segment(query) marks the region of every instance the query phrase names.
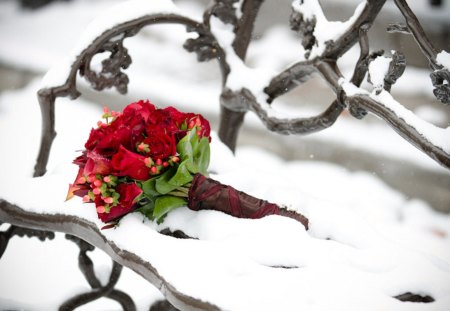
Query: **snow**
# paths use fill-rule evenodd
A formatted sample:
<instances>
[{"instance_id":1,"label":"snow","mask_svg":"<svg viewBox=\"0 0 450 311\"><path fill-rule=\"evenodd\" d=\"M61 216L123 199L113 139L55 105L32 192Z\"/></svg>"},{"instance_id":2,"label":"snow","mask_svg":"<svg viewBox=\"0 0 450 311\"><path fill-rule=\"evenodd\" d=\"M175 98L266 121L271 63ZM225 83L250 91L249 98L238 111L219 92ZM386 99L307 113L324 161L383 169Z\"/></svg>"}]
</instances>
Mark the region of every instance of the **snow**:
<instances>
[{"instance_id":1,"label":"snow","mask_svg":"<svg viewBox=\"0 0 450 311\"><path fill-rule=\"evenodd\" d=\"M355 87L351 82L345 82L342 78L341 85L348 96L363 94L368 95L377 102L394 112L397 116L413 127L429 141L433 144L439 147L448 153L450 152L450 127L444 128L440 128L418 117L418 116L394 99L390 93L382 89L379 94L376 94L376 89L371 93L361 88Z\"/></svg>"},{"instance_id":2,"label":"snow","mask_svg":"<svg viewBox=\"0 0 450 311\"><path fill-rule=\"evenodd\" d=\"M234 39L233 26L231 25L225 24L216 17L212 17L211 22L211 31L217 39L219 45L225 47L226 60L230 68L230 73L227 78L226 87L233 91L239 92L241 89L246 88L251 91L259 102L266 102L268 96L263 92L263 88L269 84L271 77L275 76L275 71L271 68L267 66L262 66L254 68L251 68L244 63L235 52L232 44Z\"/></svg>"},{"instance_id":3,"label":"snow","mask_svg":"<svg viewBox=\"0 0 450 311\"><path fill-rule=\"evenodd\" d=\"M375 89L380 90L383 88L384 84L384 79L388 71L391 60L390 58L382 56L378 56L372 61L369 64L368 70L371 83L372 83Z\"/></svg>"},{"instance_id":4,"label":"snow","mask_svg":"<svg viewBox=\"0 0 450 311\"><path fill-rule=\"evenodd\" d=\"M211 177L258 197L287 206L306 215L311 223L309 232L293 220L275 216L254 220L239 219L214 211L194 212L186 208L175 209L160 226L144 219L138 214L127 215L117 229L102 232L108 240L152 263L161 275L180 291L230 310L448 310L450 303L450 217L436 212L425 202L404 196L368 172L351 172L340 166L314 161L287 160L255 146L239 147L235 156L219 140L215 133L212 142ZM102 108L84 96L76 100L58 99L56 106L56 124L57 132L46 175L40 178L31 178L40 136L40 114L35 95L41 84L40 77L23 89L0 93L0 132L15 134L12 141L9 135L0 135L2 150L0 154L0 197L32 211L43 213L75 215L101 226L92 206L84 204L77 198L64 202L68 184L75 178L76 166L70 163L82 148L90 129L102 115ZM122 107L130 101L148 97L158 106L173 105L181 109L217 115L220 85L207 64L202 64L199 80L190 80L193 70L184 62L195 61L195 57L174 48L187 36L170 27L170 32L162 33L160 28L150 28L143 36L127 43L134 61L129 71L131 79L129 96L125 99L120 97L105 103ZM34 239L14 238L0 261L0 309L54 310L63 300L90 289L77 268L77 246L58 235L55 241L42 243ZM343 119L329 130L316 134L317 139L351 145L408 161L443 172L443 170L383 125ZM153 301L162 297L158 290L129 269L125 269L117 287L131 294L140 310L148 309ZM248 79L265 78L255 69L267 55L249 54L252 64L245 64L231 54L233 68ZM343 86L349 94L364 92L409 119L388 94L375 95L344 82ZM434 296L436 301L430 304L404 303L390 297L409 292ZM112 262L105 254L97 250L92 253L99 278L104 282ZM199 240L177 240L157 233L164 228L183 231ZM105 298L82 310L118 310L119 306ZM261 50L268 50L279 38L275 29L259 42ZM283 61L267 63L264 70L277 69L292 61L291 54L286 52ZM427 135L443 145L448 134L433 127ZM161 43L169 47L162 51L168 58L148 57L148 46L154 51ZM225 41L228 28L215 21L212 29ZM37 58L24 60L19 54L15 63L34 63L34 69L44 65ZM256 128L260 122L250 114L245 121ZM230 76L229 84L238 89L241 85L237 77ZM249 81L249 86L257 90L262 82ZM59 4L50 7L43 15L51 14ZM168 42L157 41L164 35L170 36ZM158 39L153 43L145 36L153 36ZM413 72L411 76L423 76L423 72ZM0 22L2 34L7 25ZM292 115L305 112L299 108ZM421 123L412 118L411 124ZM172 64L175 55L178 64Z\"/></svg>"},{"instance_id":5,"label":"snow","mask_svg":"<svg viewBox=\"0 0 450 311\"><path fill-rule=\"evenodd\" d=\"M450 53L447 52L443 50L441 52L437 54L436 59L437 62L441 65L448 70L450 70Z\"/></svg>"},{"instance_id":6,"label":"snow","mask_svg":"<svg viewBox=\"0 0 450 311\"><path fill-rule=\"evenodd\" d=\"M227 310L255 309L262 310L301 308L322 310L338 306L347 310L414 310L417 306L399 302L388 297L410 291L432 295L438 302L421 306L420 310L444 310L449 302L450 253L449 249L450 217L436 213L424 202L409 200L368 173L351 173L342 168L331 164L296 161L287 162L275 155L254 147L239 148L235 157L214 135L212 143L211 177L254 195L296 209L310 218L311 228L307 233L298 222L273 215L260 220L237 219L214 211L193 212L184 207L172 212L161 226L142 219L138 214L128 215L117 229L104 231L105 237L123 249L133 252L154 265L161 275L179 290L188 294L214 303ZM1 197L28 210L43 213L75 215L101 225L95 214L95 209L77 199L63 202L68 186L76 174L76 167L70 163L74 150L79 149L91 126L90 121L101 115L101 108L89 106L89 102L64 100L57 104L66 108L58 112L58 134L53 150L58 156L52 157L48 174L41 178L25 177L20 163L32 163L35 152L18 152L16 161L7 162L1 159L3 176L15 176L2 181ZM12 92L1 98L1 108L5 107L4 100L16 102L4 116L15 120L26 111L30 116L29 124L38 123L37 105L33 105L34 90L40 82L36 82L25 91ZM183 231L200 240L179 240L160 235L158 231L166 227ZM24 127L18 122L2 123L2 132L12 132ZM13 140L11 150L23 150L21 141ZM39 131L28 131L28 140L37 140ZM75 128L65 120L81 115ZM7 265L2 261L0 265L0 274L6 273ZM334 299L320 299L325 292ZM23 195L21 189L27 189L27 196ZM345 299L350 292L352 299ZM436 236L435 231L445 233ZM378 302L368 305L367 301ZM272 267L292 267L287 269ZM14 294L9 290L4 293Z\"/></svg>"},{"instance_id":7,"label":"snow","mask_svg":"<svg viewBox=\"0 0 450 311\"><path fill-rule=\"evenodd\" d=\"M175 14L180 13L171 0L155 0L151 1L141 0L132 0L119 3L107 10L98 16L88 25L70 53L47 73L42 80L41 88L63 85L68 77L71 68L71 64L75 61L77 56L81 54L86 47L107 30L125 22L137 19L144 16L150 16L156 14Z\"/></svg>"},{"instance_id":8,"label":"snow","mask_svg":"<svg viewBox=\"0 0 450 311\"><path fill-rule=\"evenodd\" d=\"M294 0L292 3L292 9L304 15L304 19L310 20L315 16L316 22L313 34L316 40L316 42L311 51L310 58L313 58L322 54L325 50L327 41L336 41L341 35L345 33L358 18L365 7L367 1L360 2L356 8L353 15L345 22L337 21L328 21L323 12L320 4L318 0Z\"/></svg>"}]
</instances>

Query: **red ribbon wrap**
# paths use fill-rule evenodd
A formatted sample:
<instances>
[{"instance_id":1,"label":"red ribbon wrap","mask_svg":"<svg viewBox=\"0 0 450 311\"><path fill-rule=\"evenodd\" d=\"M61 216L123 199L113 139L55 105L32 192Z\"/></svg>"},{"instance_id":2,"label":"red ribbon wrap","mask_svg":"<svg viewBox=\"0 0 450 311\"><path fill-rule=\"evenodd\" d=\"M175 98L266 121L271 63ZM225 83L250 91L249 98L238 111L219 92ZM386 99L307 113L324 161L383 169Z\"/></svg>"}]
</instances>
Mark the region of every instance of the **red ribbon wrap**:
<instances>
[{"instance_id":1,"label":"red ribbon wrap","mask_svg":"<svg viewBox=\"0 0 450 311\"><path fill-rule=\"evenodd\" d=\"M192 210L213 210L220 211L238 218L244 218L255 219L270 215L279 215L295 219L304 225L305 228L308 229L308 219L301 214L281 208L277 205L273 203L253 197L228 185L224 185L219 182L204 176L200 174L196 174L192 182L188 195L188 207Z\"/></svg>"}]
</instances>

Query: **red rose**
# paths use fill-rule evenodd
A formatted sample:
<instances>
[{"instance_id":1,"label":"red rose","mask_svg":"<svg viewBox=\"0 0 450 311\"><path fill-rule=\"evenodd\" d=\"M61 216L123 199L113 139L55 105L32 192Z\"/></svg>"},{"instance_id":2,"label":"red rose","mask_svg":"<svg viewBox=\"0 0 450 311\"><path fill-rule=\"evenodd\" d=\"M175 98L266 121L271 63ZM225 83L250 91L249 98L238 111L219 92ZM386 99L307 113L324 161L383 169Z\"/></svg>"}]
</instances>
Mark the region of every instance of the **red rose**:
<instances>
[{"instance_id":1,"label":"red rose","mask_svg":"<svg viewBox=\"0 0 450 311\"><path fill-rule=\"evenodd\" d=\"M116 191L120 194L119 203L118 205L111 207L109 213L98 213L98 217L104 222L109 222L118 218L133 211L137 207L135 203L136 198L143 192L135 183L129 183L125 184L123 183L116 186ZM96 206L104 204L102 200L96 198Z\"/></svg>"},{"instance_id":2,"label":"red rose","mask_svg":"<svg viewBox=\"0 0 450 311\"><path fill-rule=\"evenodd\" d=\"M179 131L179 127L171 116L168 111L162 109L158 109L153 112L150 116L147 122L147 132L149 131L148 128L153 129L157 127L166 131L171 133Z\"/></svg>"},{"instance_id":3,"label":"red rose","mask_svg":"<svg viewBox=\"0 0 450 311\"><path fill-rule=\"evenodd\" d=\"M95 129L91 129L91 131L88 139L85 144L85 148L88 150L92 150L96 147L99 142L100 141L104 138L105 134L105 128L103 127L102 127Z\"/></svg>"},{"instance_id":4,"label":"red rose","mask_svg":"<svg viewBox=\"0 0 450 311\"><path fill-rule=\"evenodd\" d=\"M99 154L94 151L88 151L86 155L87 159L86 163L84 166L84 175L88 176L92 174L96 174L107 175L111 173L111 168L112 170L110 159L107 158Z\"/></svg>"},{"instance_id":5,"label":"red rose","mask_svg":"<svg viewBox=\"0 0 450 311\"><path fill-rule=\"evenodd\" d=\"M148 145L150 151L146 155L151 157L153 160L159 159L163 160L167 158L176 154L176 141L173 132L167 132L159 127L155 127L151 130L149 128L147 133L148 137L142 142Z\"/></svg>"},{"instance_id":6,"label":"red rose","mask_svg":"<svg viewBox=\"0 0 450 311\"><path fill-rule=\"evenodd\" d=\"M117 127L117 126L110 125L111 130L107 131L102 139L98 143L94 150L101 154L105 156L111 156L118 151L120 145L127 146L127 145L131 139L132 135L131 131L128 127L122 126Z\"/></svg>"},{"instance_id":7,"label":"red rose","mask_svg":"<svg viewBox=\"0 0 450 311\"><path fill-rule=\"evenodd\" d=\"M87 184L83 174L84 169L81 166L79 169L76 177L74 183L69 185L69 189L66 198L66 200L72 199L71 198L76 195L77 196L82 197L86 195L90 189L89 185Z\"/></svg>"},{"instance_id":8,"label":"red rose","mask_svg":"<svg viewBox=\"0 0 450 311\"><path fill-rule=\"evenodd\" d=\"M122 113L117 116L110 124L103 125L96 129L92 129L89 138L85 145L86 150L94 150L98 153L104 156L111 156L118 151L120 144L130 149L134 146L137 140L141 140L145 129L145 125L151 114L155 111L155 107L148 101L138 101L127 106Z\"/></svg>"},{"instance_id":9,"label":"red rose","mask_svg":"<svg viewBox=\"0 0 450 311\"><path fill-rule=\"evenodd\" d=\"M86 150L96 151L97 153L107 157L111 156L118 151L120 144L130 149L137 142L135 141L141 139L145 129L145 122L140 118L136 118L131 122L125 123L125 120L120 116L110 124L92 130L89 138L85 145Z\"/></svg>"},{"instance_id":10,"label":"red rose","mask_svg":"<svg viewBox=\"0 0 450 311\"><path fill-rule=\"evenodd\" d=\"M82 154L73 160L73 163L79 166L80 167L84 167L87 161L87 152L86 150L82 152Z\"/></svg>"},{"instance_id":11,"label":"red rose","mask_svg":"<svg viewBox=\"0 0 450 311\"><path fill-rule=\"evenodd\" d=\"M129 122L134 119L135 120L141 120L145 123L147 122L149 118L156 110L155 106L148 101L140 100L140 101L127 105L122 114L120 118L125 119L127 124L133 124Z\"/></svg>"},{"instance_id":12,"label":"red rose","mask_svg":"<svg viewBox=\"0 0 450 311\"><path fill-rule=\"evenodd\" d=\"M117 176L126 176L138 180L145 180L149 178L149 168L145 164L145 157L136 153L132 152L128 150L122 146L120 146L118 152L112 157L111 164L112 168Z\"/></svg>"},{"instance_id":13,"label":"red rose","mask_svg":"<svg viewBox=\"0 0 450 311\"><path fill-rule=\"evenodd\" d=\"M188 114L179 111L175 108L171 106L163 109L170 117L173 121L175 125L176 123L177 128L180 128L183 123L184 122L185 122L188 116Z\"/></svg>"},{"instance_id":14,"label":"red rose","mask_svg":"<svg viewBox=\"0 0 450 311\"><path fill-rule=\"evenodd\" d=\"M210 135L211 130L210 126L209 121L202 116L203 115L198 114L197 117L199 118L200 122L200 137L206 137L210 139L208 140L211 140Z\"/></svg>"},{"instance_id":15,"label":"red rose","mask_svg":"<svg viewBox=\"0 0 450 311\"><path fill-rule=\"evenodd\" d=\"M210 140L210 125L208 121L201 114L187 113L187 117L186 122L188 126L189 129L193 127L194 125L197 129L197 133L200 138L202 137L206 137Z\"/></svg>"}]
</instances>

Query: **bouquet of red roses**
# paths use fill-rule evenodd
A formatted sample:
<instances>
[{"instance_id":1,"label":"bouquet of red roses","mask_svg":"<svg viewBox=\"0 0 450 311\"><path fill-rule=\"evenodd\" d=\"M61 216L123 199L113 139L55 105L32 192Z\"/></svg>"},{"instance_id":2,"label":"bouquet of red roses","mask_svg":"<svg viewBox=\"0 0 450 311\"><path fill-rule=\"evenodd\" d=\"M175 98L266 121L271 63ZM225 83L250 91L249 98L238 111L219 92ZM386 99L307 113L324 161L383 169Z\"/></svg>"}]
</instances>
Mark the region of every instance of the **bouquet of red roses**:
<instances>
[{"instance_id":1,"label":"bouquet of red roses","mask_svg":"<svg viewBox=\"0 0 450 311\"><path fill-rule=\"evenodd\" d=\"M81 155L73 161L80 167L74 183L69 186L67 200L75 195L83 198L83 202L91 202L95 204L98 216L105 223L116 224L124 215L137 210L150 219L161 222L166 214L177 207L186 206L193 210L208 209L218 210L237 217L256 218L274 214L284 215L298 220L307 227L308 221L305 217L297 213L283 209L274 204L253 197L206 177L210 154L210 126L208 121L199 114L181 112L172 107L157 109L150 101L140 101L127 105L122 112L114 112L105 108L103 116L104 122L99 121L97 129L92 129Z\"/></svg>"}]
</instances>

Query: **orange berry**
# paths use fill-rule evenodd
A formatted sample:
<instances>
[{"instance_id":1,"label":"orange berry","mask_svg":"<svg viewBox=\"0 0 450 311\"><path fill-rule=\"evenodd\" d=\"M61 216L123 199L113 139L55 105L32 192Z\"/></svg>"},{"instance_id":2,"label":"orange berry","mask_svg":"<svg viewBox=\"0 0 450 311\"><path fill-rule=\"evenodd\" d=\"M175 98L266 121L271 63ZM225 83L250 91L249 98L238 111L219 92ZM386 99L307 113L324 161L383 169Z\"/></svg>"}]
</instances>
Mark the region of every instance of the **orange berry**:
<instances>
[{"instance_id":1,"label":"orange berry","mask_svg":"<svg viewBox=\"0 0 450 311\"><path fill-rule=\"evenodd\" d=\"M103 201L108 204L112 204L114 200L113 199L112 197L106 197L108 198L104 198Z\"/></svg>"},{"instance_id":2,"label":"orange berry","mask_svg":"<svg viewBox=\"0 0 450 311\"><path fill-rule=\"evenodd\" d=\"M101 182L103 181L96 179L98 180L95 180L93 184L97 187L101 187L103 183Z\"/></svg>"}]
</instances>

